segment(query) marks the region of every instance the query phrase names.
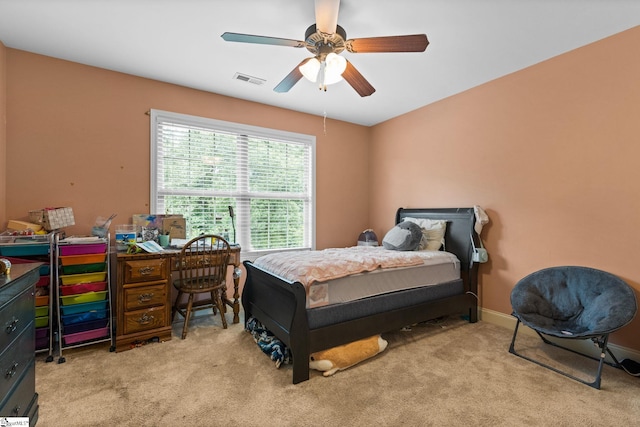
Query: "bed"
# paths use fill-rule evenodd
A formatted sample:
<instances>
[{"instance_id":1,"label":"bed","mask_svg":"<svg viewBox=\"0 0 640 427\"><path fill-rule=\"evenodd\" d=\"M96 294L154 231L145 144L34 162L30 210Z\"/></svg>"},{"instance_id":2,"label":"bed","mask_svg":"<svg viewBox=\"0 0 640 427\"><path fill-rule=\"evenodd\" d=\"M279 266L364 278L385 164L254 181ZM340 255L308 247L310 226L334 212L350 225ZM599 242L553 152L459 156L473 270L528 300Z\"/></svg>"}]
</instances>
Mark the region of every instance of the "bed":
<instances>
[{"instance_id":1,"label":"bed","mask_svg":"<svg viewBox=\"0 0 640 427\"><path fill-rule=\"evenodd\" d=\"M474 248L479 246L478 237L474 229L475 221L474 208L405 209L401 208L396 211L395 223L399 224L407 218L447 221L443 248L457 257L459 261L459 276L442 284L412 287L363 298L316 307L308 307L307 290L302 283L285 279L266 270L249 261L243 262L248 272L242 295L242 303L245 315L245 323L249 319L256 319L286 345L291 350L293 361L293 384L309 380L309 357L311 353L447 315L461 314L473 323L477 321L477 280L478 264L473 261Z\"/></svg>"}]
</instances>

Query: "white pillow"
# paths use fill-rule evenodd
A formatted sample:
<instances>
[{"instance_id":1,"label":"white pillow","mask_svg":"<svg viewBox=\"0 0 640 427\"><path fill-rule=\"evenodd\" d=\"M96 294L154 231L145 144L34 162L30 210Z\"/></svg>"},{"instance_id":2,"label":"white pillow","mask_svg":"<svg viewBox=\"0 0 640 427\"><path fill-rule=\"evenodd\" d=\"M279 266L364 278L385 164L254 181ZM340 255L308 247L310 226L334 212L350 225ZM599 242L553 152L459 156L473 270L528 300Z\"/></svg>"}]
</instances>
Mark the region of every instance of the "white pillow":
<instances>
[{"instance_id":1,"label":"white pillow","mask_svg":"<svg viewBox=\"0 0 640 427\"><path fill-rule=\"evenodd\" d=\"M446 229L446 220L417 219L419 218L404 217L404 221L409 221L415 223L420 226L423 235L418 250L439 250L444 244L444 237Z\"/></svg>"}]
</instances>

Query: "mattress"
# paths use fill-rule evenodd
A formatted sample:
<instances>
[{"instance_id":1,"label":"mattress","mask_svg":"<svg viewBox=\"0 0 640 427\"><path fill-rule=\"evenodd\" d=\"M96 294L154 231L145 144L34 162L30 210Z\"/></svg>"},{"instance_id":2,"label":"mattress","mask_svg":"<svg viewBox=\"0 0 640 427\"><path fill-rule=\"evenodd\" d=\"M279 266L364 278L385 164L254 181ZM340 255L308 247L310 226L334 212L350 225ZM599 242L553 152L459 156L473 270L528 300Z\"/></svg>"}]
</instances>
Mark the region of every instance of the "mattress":
<instances>
[{"instance_id":1,"label":"mattress","mask_svg":"<svg viewBox=\"0 0 640 427\"><path fill-rule=\"evenodd\" d=\"M464 294L465 290L463 279L457 279L450 282L418 287L406 290L397 291L356 300L350 302L333 304L306 310L309 328L312 330L374 315L404 309L408 307L424 303L437 301ZM425 312L425 320L432 318Z\"/></svg>"},{"instance_id":2,"label":"mattress","mask_svg":"<svg viewBox=\"0 0 640 427\"><path fill-rule=\"evenodd\" d=\"M452 282L460 278L460 262L454 254L442 251L418 251L412 252L419 255L425 261L421 265L383 269L378 269L326 281L315 282L309 286L307 294L306 308L313 308L336 304L344 303L393 292Z\"/></svg>"}]
</instances>

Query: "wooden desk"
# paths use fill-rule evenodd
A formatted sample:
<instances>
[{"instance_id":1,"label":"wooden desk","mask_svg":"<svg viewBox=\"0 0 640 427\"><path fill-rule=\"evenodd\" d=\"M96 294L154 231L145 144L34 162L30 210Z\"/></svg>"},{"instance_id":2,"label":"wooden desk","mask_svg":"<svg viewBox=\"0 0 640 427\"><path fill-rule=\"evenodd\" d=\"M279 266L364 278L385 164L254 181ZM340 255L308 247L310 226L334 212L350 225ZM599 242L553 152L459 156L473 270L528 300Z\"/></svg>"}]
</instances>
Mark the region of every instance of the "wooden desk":
<instances>
[{"instance_id":1,"label":"wooden desk","mask_svg":"<svg viewBox=\"0 0 640 427\"><path fill-rule=\"evenodd\" d=\"M171 273L178 270L178 262L179 250L167 250L160 253L141 253L137 254L117 253L116 332L116 351L124 351L151 341L165 341L171 339L172 281ZM240 247L231 247L229 265L233 267L233 277L234 287L233 300L229 299L225 291L223 295L224 305L233 308L233 323L239 323L240 301L239 287L240 277Z\"/></svg>"}]
</instances>

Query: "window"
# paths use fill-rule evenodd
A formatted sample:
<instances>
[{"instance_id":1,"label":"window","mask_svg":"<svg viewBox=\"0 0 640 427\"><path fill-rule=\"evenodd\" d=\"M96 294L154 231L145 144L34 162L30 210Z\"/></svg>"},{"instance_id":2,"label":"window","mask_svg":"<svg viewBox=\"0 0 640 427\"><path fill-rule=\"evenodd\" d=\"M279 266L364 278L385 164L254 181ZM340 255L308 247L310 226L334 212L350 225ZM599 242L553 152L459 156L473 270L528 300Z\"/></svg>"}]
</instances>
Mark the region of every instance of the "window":
<instances>
[{"instance_id":1,"label":"window","mask_svg":"<svg viewBox=\"0 0 640 427\"><path fill-rule=\"evenodd\" d=\"M315 248L315 137L311 136L161 111L151 110L151 213L164 214L183 214L187 224L187 237L192 238L202 233L229 234L229 241L241 244L244 258L251 258L270 251ZM233 229L234 223L236 228L235 240Z\"/></svg>"}]
</instances>

